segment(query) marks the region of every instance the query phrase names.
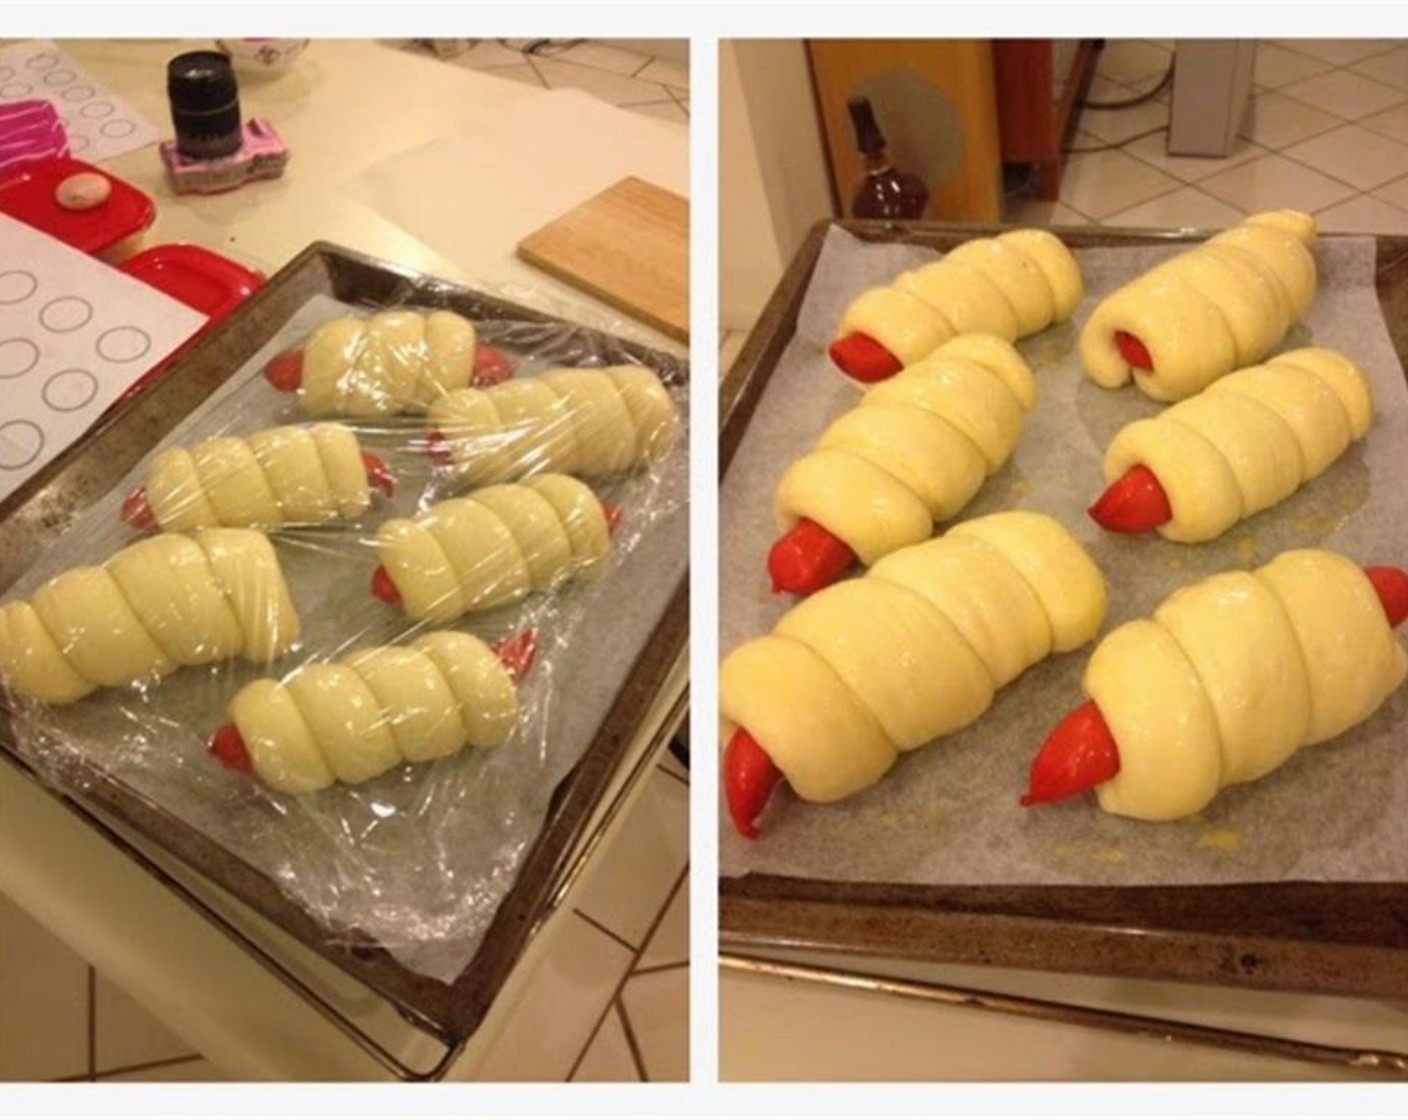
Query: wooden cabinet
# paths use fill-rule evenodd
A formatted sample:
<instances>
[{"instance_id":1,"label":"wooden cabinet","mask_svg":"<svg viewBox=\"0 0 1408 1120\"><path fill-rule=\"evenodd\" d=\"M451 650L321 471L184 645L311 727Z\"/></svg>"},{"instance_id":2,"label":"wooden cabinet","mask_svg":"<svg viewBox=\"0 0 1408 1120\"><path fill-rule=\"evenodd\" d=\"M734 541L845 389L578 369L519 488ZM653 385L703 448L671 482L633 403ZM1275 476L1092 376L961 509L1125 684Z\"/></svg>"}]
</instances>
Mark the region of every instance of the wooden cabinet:
<instances>
[{"instance_id":1,"label":"wooden cabinet","mask_svg":"<svg viewBox=\"0 0 1408 1120\"><path fill-rule=\"evenodd\" d=\"M1006 162L1037 165L1037 190L1042 199L1053 201L1058 198L1062 165L1062 144L1094 67L1095 49L1093 40L1009 40L994 40L993 48L1001 158Z\"/></svg>"},{"instance_id":2,"label":"wooden cabinet","mask_svg":"<svg viewBox=\"0 0 1408 1120\"><path fill-rule=\"evenodd\" d=\"M861 166L845 103L855 95L869 96L897 167L923 177L930 190L928 217L953 220L998 221L1001 213L1002 184L992 42L988 40L827 39L807 42L833 185L841 212L847 216Z\"/></svg>"}]
</instances>

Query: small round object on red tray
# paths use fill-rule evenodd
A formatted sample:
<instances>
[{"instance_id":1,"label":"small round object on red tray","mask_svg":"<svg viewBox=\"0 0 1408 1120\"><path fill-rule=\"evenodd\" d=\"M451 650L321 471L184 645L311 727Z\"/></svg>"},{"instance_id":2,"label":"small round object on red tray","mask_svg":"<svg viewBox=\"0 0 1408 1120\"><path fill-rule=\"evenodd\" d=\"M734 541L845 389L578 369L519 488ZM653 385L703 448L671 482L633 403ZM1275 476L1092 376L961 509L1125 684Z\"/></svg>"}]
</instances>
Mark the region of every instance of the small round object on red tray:
<instances>
[{"instance_id":1,"label":"small round object on red tray","mask_svg":"<svg viewBox=\"0 0 1408 1120\"><path fill-rule=\"evenodd\" d=\"M0 211L87 254L119 260L154 221L156 208L151 198L142 191L88 163L67 156L28 161L0 174ZM103 178L110 189L107 198L85 209L72 209L61 205L58 196L61 184L82 175Z\"/></svg>"},{"instance_id":2,"label":"small round object on red tray","mask_svg":"<svg viewBox=\"0 0 1408 1120\"><path fill-rule=\"evenodd\" d=\"M90 210L108 201L112 193L112 182L104 175L92 172L81 172L60 181L55 189L55 200L60 208L70 211L83 211Z\"/></svg>"}]
</instances>

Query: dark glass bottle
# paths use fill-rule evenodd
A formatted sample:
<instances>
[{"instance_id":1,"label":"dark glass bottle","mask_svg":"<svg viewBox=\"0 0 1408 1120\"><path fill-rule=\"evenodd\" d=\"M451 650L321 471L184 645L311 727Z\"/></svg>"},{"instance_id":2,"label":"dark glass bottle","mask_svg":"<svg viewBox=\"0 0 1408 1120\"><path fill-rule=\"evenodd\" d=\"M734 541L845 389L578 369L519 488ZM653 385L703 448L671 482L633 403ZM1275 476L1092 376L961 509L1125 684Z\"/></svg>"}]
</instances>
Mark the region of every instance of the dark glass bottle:
<instances>
[{"instance_id":1,"label":"dark glass bottle","mask_svg":"<svg viewBox=\"0 0 1408 1120\"><path fill-rule=\"evenodd\" d=\"M864 162L864 171L854 193L851 209L853 217L865 219L916 219L923 216L929 197L928 189L919 177L895 168L868 98L856 97L848 100L848 107L855 130L858 150Z\"/></svg>"}]
</instances>

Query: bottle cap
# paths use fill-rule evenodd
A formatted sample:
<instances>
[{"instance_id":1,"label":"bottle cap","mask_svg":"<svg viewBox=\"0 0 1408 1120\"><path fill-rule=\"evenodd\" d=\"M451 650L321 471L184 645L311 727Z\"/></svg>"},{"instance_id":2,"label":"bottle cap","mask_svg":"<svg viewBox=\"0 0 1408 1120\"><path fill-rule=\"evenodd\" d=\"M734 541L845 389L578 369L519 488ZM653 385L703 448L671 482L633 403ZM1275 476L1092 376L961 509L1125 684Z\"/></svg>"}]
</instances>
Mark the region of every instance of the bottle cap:
<instances>
[{"instance_id":1,"label":"bottle cap","mask_svg":"<svg viewBox=\"0 0 1408 1120\"><path fill-rule=\"evenodd\" d=\"M855 129L858 148L862 155L873 156L881 154L885 149L885 142L877 122L869 98L858 96L848 99L847 106Z\"/></svg>"}]
</instances>

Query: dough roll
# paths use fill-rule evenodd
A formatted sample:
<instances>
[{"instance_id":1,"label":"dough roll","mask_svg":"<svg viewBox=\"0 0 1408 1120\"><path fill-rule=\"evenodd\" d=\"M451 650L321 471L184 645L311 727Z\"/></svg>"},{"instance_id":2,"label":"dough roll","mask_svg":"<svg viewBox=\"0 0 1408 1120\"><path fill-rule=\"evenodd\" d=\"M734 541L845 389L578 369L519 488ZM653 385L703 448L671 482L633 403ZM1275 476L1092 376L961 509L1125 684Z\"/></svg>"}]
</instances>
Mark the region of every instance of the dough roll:
<instances>
[{"instance_id":1,"label":"dough roll","mask_svg":"<svg viewBox=\"0 0 1408 1120\"><path fill-rule=\"evenodd\" d=\"M273 529L285 526L357 519L370 505L369 471L379 473L384 486L389 484L384 465L376 457L364 454L353 431L337 423L265 429L245 437L219 437L187 448L177 447L161 452L149 466L143 488L129 496L124 516L138 528L153 524L167 531L184 532L219 526Z\"/></svg>"},{"instance_id":2,"label":"dough roll","mask_svg":"<svg viewBox=\"0 0 1408 1120\"><path fill-rule=\"evenodd\" d=\"M246 764L268 786L283 793L304 794L322 790L337 782L358 785L406 762L425 762L456 754L466 747L496 747L506 742L516 726L519 706L512 677L487 644L469 634L445 631L429 633L407 645L359 650L338 661L307 664L283 680L260 679L244 687L227 708L240 745L232 759L227 753L229 729L216 733L225 746L216 753L242 770Z\"/></svg>"},{"instance_id":3,"label":"dough roll","mask_svg":"<svg viewBox=\"0 0 1408 1120\"><path fill-rule=\"evenodd\" d=\"M884 348L901 367L915 364L954 336L969 333L992 334L1010 342L1069 319L1084 296L1083 280L1075 258L1059 239L1044 229L1022 229L963 243L936 262L901 275L889 286L869 289L854 300L843 313L837 331L837 342L860 335Z\"/></svg>"},{"instance_id":4,"label":"dough roll","mask_svg":"<svg viewBox=\"0 0 1408 1120\"><path fill-rule=\"evenodd\" d=\"M1288 210L1255 214L1199 246L1162 263L1110 295L1097 306L1081 332L1080 353L1087 376L1104 387L1116 388L1133 379L1142 392L1159 401L1177 401L1189 397L1235 369L1256 364L1273 350L1307 309L1316 291L1316 264L1310 249L1316 239L1316 226L1310 215Z\"/></svg>"},{"instance_id":5,"label":"dough roll","mask_svg":"<svg viewBox=\"0 0 1408 1120\"><path fill-rule=\"evenodd\" d=\"M567 578L594 580L604 572L610 552L609 526L604 508L589 486L569 476L545 473L519 483L487 487L465 497L445 500L409 519L391 519L380 527L376 545L378 558L408 616L441 624L467 614L518 602L533 592L550 589Z\"/></svg>"},{"instance_id":6,"label":"dough roll","mask_svg":"<svg viewBox=\"0 0 1408 1120\"><path fill-rule=\"evenodd\" d=\"M720 693L725 737L746 731L804 799L825 802L847 797L877 782L899 755L972 723L990 706L994 691L1049 654L1072 649L1094 638L1108 604L1103 576L1084 550L1055 520L1042 514L1022 511L995 514L960 524L943 537L901 549L880 560L864 577L835 584L800 603L780 619L772 634L743 644L728 655L720 669Z\"/></svg>"},{"instance_id":7,"label":"dough roll","mask_svg":"<svg viewBox=\"0 0 1408 1120\"><path fill-rule=\"evenodd\" d=\"M237 656L268 663L288 651L299 635L299 622L271 544L259 531L221 528L200 531L190 536L168 533L142 540L114 554L104 565L70 569L45 583L29 599L0 604L0 680L18 692L55 706L73 702L98 688L158 681L179 667L209 664Z\"/></svg>"},{"instance_id":8,"label":"dough roll","mask_svg":"<svg viewBox=\"0 0 1408 1120\"><path fill-rule=\"evenodd\" d=\"M1332 350L1303 349L1280 354L1262 365L1240 370L1153 417L1128 424L1113 440L1103 461L1106 483L1116 483L1137 465L1151 470L1165 494L1173 516L1157 530L1171 541L1198 542L1214 539L1242 519L1276 504L1327 469L1353 441L1363 437L1373 419L1373 402L1367 377L1351 360Z\"/></svg>"},{"instance_id":9,"label":"dough roll","mask_svg":"<svg viewBox=\"0 0 1408 1120\"><path fill-rule=\"evenodd\" d=\"M1108 812L1148 820L1172 820L1200 812L1225 787L1266 776L1302 748L1333 738L1368 718L1403 681L1408 664L1370 579L1357 564L1324 549L1286 551L1255 572L1223 572L1173 593L1148 620L1131 621L1110 633L1094 651L1083 678L1083 690L1099 709L1118 747L1118 774L1095 787L1101 807Z\"/></svg>"},{"instance_id":10,"label":"dough roll","mask_svg":"<svg viewBox=\"0 0 1408 1120\"><path fill-rule=\"evenodd\" d=\"M591 477L618 475L660 459L677 440L680 423L675 403L656 373L642 366L620 366L595 369L560 369L538 377L509 380L485 389L465 388L441 397L429 410L428 423L433 447L442 448L472 486L513 481L544 471Z\"/></svg>"},{"instance_id":11,"label":"dough roll","mask_svg":"<svg viewBox=\"0 0 1408 1120\"><path fill-rule=\"evenodd\" d=\"M868 566L896 549L929 539L936 524L954 517L1011 455L1026 413L1036 400L1035 382L1029 369L1012 345L993 335L960 335L939 347L933 354L866 392L860 404L831 424L812 451L789 465L775 493L774 508L780 529L791 530L803 517L817 523L846 544Z\"/></svg>"},{"instance_id":12,"label":"dough roll","mask_svg":"<svg viewBox=\"0 0 1408 1120\"><path fill-rule=\"evenodd\" d=\"M324 322L297 349L278 356L266 369L265 376L281 390L296 389L301 407L308 416L374 418L409 412L422 413L442 395L469 385L473 376L477 336L472 323L453 312L396 310L381 312L365 320L348 315Z\"/></svg>"}]
</instances>

